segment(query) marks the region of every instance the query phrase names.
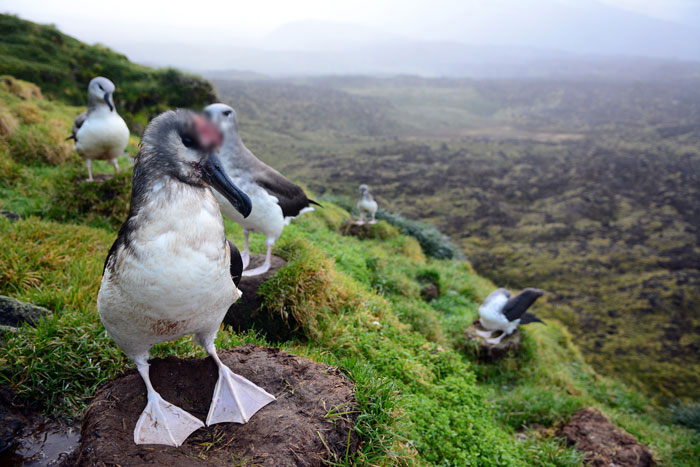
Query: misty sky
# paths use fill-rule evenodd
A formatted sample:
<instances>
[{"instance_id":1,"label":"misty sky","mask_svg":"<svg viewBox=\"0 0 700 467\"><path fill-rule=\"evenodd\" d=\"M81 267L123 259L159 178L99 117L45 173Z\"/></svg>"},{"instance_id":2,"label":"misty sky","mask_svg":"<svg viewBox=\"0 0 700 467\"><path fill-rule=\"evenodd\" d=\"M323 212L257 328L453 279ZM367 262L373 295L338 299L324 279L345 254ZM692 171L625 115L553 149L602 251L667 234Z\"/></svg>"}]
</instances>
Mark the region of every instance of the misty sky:
<instances>
[{"instance_id":1,"label":"misty sky","mask_svg":"<svg viewBox=\"0 0 700 467\"><path fill-rule=\"evenodd\" d=\"M101 43L123 53L136 62L157 66L173 66L193 70L242 70L268 74L386 74L405 73L429 76L465 76L502 74L501 64L509 66L523 58L564 53L573 56L644 57L700 61L700 0L355 0L351 1L315 0L240 0L179 2L175 0L118 0L114 2L94 0L57 1L53 0L0 0L0 11L11 12L31 21L54 24L62 31L88 43ZM498 63L490 72L485 69L486 62Z\"/></svg>"},{"instance_id":2,"label":"misty sky","mask_svg":"<svg viewBox=\"0 0 700 467\"><path fill-rule=\"evenodd\" d=\"M181 2L166 0L121 0L114 2L87 0L66 1L54 0L1 0L0 10L19 14L23 18L43 23L53 23L65 32L91 43L100 42L108 45L132 41L152 41L186 40L190 43L205 43L214 39L220 41L234 41L241 46L251 45L285 23L304 20L319 20L362 24L386 33L414 39L449 40L449 31L441 32L438 25L431 29L430 20L436 12L492 10L498 15L520 14L524 10L536 12L540 6L548 3L573 4L592 3L596 0L359 0L347 1L309 0L290 0L218 1L204 0ZM700 0L598 0L604 4L669 21L699 25Z\"/></svg>"}]
</instances>

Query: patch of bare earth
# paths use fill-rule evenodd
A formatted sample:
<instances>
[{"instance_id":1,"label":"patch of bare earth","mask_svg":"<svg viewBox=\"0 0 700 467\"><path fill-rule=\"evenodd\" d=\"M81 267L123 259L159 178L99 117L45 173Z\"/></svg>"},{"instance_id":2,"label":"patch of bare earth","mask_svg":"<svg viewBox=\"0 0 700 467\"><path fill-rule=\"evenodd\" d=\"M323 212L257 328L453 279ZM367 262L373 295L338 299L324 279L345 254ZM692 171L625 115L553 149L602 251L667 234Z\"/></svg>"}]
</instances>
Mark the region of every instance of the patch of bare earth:
<instances>
[{"instance_id":1,"label":"patch of bare earth","mask_svg":"<svg viewBox=\"0 0 700 467\"><path fill-rule=\"evenodd\" d=\"M650 467L656 465L653 458L653 454L650 448L640 443L631 435L616 427L598 410L590 408L584 408L575 413L571 420L560 429L560 434L566 438L568 443L586 454L586 465L598 467Z\"/></svg>"},{"instance_id":2,"label":"patch of bare earth","mask_svg":"<svg viewBox=\"0 0 700 467\"><path fill-rule=\"evenodd\" d=\"M273 348L262 348L249 345L219 352L223 362L233 370L276 396L277 400L257 412L247 424L225 423L203 428L194 432L180 448L156 445L136 445L133 441L133 431L139 416L146 404L146 389L138 373L133 370L109 382L98 391L83 420L81 444L74 464L80 466L141 466L145 465L200 466L256 465L269 466L320 466L330 461L342 463L347 453L353 453L359 445L359 440L353 429L356 416L353 384L335 368L298 357ZM151 361L150 375L155 388L165 399L204 421L207 414L218 375L216 364L210 358L185 360L170 357Z\"/></svg>"}]
</instances>

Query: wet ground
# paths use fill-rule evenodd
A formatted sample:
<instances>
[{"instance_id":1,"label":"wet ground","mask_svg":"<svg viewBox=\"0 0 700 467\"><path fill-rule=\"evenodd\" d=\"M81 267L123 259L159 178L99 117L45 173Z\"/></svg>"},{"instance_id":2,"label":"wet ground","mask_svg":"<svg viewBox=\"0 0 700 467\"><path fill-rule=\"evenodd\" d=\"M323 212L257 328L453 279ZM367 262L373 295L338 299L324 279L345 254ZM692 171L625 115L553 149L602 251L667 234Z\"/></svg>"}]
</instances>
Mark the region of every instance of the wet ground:
<instances>
[{"instance_id":1,"label":"wet ground","mask_svg":"<svg viewBox=\"0 0 700 467\"><path fill-rule=\"evenodd\" d=\"M80 436L78 428L64 425L54 422L40 421L24 429L9 448L0 453L0 467L26 466L30 467L41 466L58 466L77 448Z\"/></svg>"}]
</instances>

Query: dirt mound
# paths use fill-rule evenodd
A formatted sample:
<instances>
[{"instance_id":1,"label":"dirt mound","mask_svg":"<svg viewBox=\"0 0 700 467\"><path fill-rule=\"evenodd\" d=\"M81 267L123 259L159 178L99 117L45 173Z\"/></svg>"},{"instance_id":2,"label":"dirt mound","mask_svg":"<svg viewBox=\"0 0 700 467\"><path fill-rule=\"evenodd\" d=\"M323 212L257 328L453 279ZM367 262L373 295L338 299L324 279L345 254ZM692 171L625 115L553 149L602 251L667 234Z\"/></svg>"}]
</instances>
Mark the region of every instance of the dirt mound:
<instances>
[{"instance_id":1,"label":"dirt mound","mask_svg":"<svg viewBox=\"0 0 700 467\"><path fill-rule=\"evenodd\" d=\"M652 451L646 446L641 444L631 435L614 426L602 413L595 409L585 408L578 411L567 424L560 429L560 434L566 438L569 444L574 446L585 453L587 465L602 467L614 466L619 467L642 467L655 466Z\"/></svg>"},{"instance_id":2,"label":"dirt mound","mask_svg":"<svg viewBox=\"0 0 700 467\"><path fill-rule=\"evenodd\" d=\"M244 295L230 307L224 319L224 323L231 326L235 330L239 332L250 329L254 329L261 332L270 340L284 341L291 337L292 330L288 323L278 314L272 314L262 307L263 299L257 292L261 284L277 273L287 262L278 256L272 256L270 269L266 273L255 276L242 278L238 287ZM251 255L249 268L254 268L263 264L266 255Z\"/></svg>"},{"instance_id":3,"label":"dirt mound","mask_svg":"<svg viewBox=\"0 0 700 467\"><path fill-rule=\"evenodd\" d=\"M399 233L397 229L386 222L380 221L373 224L369 223L369 221L363 223L356 219L352 218L350 219L346 219L341 227L341 234L347 236L354 236L360 239L375 239L386 240L393 237L396 237Z\"/></svg>"},{"instance_id":4,"label":"dirt mound","mask_svg":"<svg viewBox=\"0 0 700 467\"><path fill-rule=\"evenodd\" d=\"M109 382L98 391L83 420L81 444L75 464L81 466L104 465L136 466L151 465L188 466L205 465L209 466L248 465L280 466L285 465L316 466L327 460L341 461L347 452L354 452L360 442L353 429L356 416L352 408L355 403L353 384L333 367L297 357L273 348L261 348L250 345L219 352L222 361L230 368L276 396L278 400L261 409L246 425L232 423L218 424L198 430L179 448L155 445L134 445L133 432L137 420L146 403L146 388L137 372L133 370ZM170 358L152 360L150 373L153 384L165 399L203 420L206 416L218 375L216 366L211 358L185 360Z\"/></svg>"},{"instance_id":5,"label":"dirt mound","mask_svg":"<svg viewBox=\"0 0 700 467\"><path fill-rule=\"evenodd\" d=\"M463 350L474 355L480 359L489 362L498 360L504 357L510 353L516 353L520 350L521 342L521 334L517 328L511 335L505 337L497 344L488 343L485 338L477 334L477 331L485 331L478 320L465 330L465 336L463 346ZM492 337L497 337L501 332L494 332Z\"/></svg>"}]
</instances>

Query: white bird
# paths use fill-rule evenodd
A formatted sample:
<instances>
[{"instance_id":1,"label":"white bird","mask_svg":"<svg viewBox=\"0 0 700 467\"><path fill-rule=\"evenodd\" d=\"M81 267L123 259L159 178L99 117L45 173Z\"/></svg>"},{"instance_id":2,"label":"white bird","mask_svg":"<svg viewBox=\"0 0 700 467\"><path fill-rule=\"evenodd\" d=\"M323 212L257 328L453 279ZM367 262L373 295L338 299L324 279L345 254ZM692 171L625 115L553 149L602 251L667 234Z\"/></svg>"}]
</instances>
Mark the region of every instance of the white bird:
<instances>
[{"instance_id":1,"label":"white bird","mask_svg":"<svg viewBox=\"0 0 700 467\"><path fill-rule=\"evenodd\" d=\"M253 276L262 274L269 270L273 245L281 235L284 227L293 218L305 212L313 210L312 204L321 205L309 199L301 188L261 161L244 145L238 132L238 123L236 114L233 108L224 104L218 103L207 106L204 110L205 115L215 123L224 136L221 154L221 159L226 172L236 184L250 196L253 205L251 215L244 218L222 195L215 192L215 196L221 207L222 213L243 227L244 239L244 247L242 257L244 268L243 276ZM257 268L246 270L250 262L249 239L249 232L259 232L266 236L266 256L263 265Z\"/></svg>"},{"instance_id":2,"label":"white bird","mask_svg":"<svg viewBox=\"0 0 700 467\"><path fill-rule=\"evenodd\" d=\"M357 203L356 207L360 213L360 224L365 224L365 215L368 214L371 216L370 224L376 223L375 215L378 208L377 202L373 198L371 194L367 185L363 184L359 186L360 198Z\"/></svg>"},{"instance_id":3,"label":"white bird","mask_svg":"<svg viewBox=\"0 0 700 467\"><path fill-rule=\"evenodd\" d=\"M98 311L106 329L120 348L134 361L147 389L147 404L134 429L135 444L162 444L178 446L194 431L204 425L200 420L163 399L150 383L148 358L151 346L193 333L196 342L203 346L218 366L219 376L206 421L207 425L224 422L244 423L261 408L275 400L274 396L233 372L220 361L213 343L228 308L241 296L231 275L240 276L242 265L238 251L225 237L223 219L210 187L215 187L245 218L251 211L250 199L227 177L215 152L222 138L218 130L203 117L186 110L165 112L151 121L144 133L134 169L130 212L106 258L98 301Z\"/></svg>"},{"instance_id":4,"label":"white bird","mask_svg":"<svg viewBox=\"0 0 700 467\"><path fill-rule=\"evenodd\" d=\"M75 139L75 149L86 162L88 173L88 181L93 181L92 170L92 160L109 160L117 173L119 169L117 158L123 154L129 139L129 131L127 125L117 112L114 105L112 95L115 89L114 84L109 79L102 77L96 77L91 80L88 87L88 110L75 118L72 130L72 134L68 139Z\"/></svg>"},{"instance_id":5,"label":"white bird","mask_svg":"<svg viewBox=\"0 0 700 467\"><path fill-rule=\"evenodd\" d=\"M476 332L492 344L498 344L504 337L513 333L518 326L534 322L543 322L536 315L526 310L540 297L545 293L541 290L530 288L524 290L516 296L512 296L508 290L500 288L488 295L479 309L480 323L486 332L478 330ZM502 331L500 336L492 339L491 335L497 331Z\"/></svg>"}]
</instances>

